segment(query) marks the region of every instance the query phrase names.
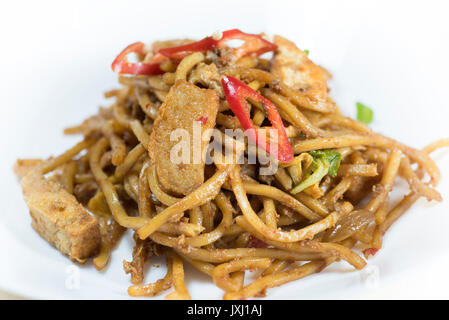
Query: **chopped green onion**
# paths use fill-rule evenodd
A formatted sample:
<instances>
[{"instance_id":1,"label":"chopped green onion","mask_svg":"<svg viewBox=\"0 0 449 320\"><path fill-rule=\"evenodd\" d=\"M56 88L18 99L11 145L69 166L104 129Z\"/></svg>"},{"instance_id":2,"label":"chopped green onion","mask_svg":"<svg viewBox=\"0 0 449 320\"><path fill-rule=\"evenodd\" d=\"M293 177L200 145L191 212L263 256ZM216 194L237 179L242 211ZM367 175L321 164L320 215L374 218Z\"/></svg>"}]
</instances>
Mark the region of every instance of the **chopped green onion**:
<instances>
[{"instance_id":1,"label":"chopped green onion","mask_svg":"<svg viewBox=\"0 0 449 320\"><path fill-rule=\"evenodd\" d=\"M309 154L313 156L316 159L321 159L329 164L329 175L334 178L337 174L340 165L341 159L341 155L338 151L330 149L326 150L320 150L310 151Z\"/></svg>"},{"instance_id":2,"label":"chopped green onion","mask_svg":"<svg viewBox=\"0 0 449 320\"><path fill-rule=\"evenodd\" d=\"M363 123L368 124L372 122L373 118L373 110L369 107L360 102L358 102L356 103L357 109L357 120Z\"/></svg>"},{"instance_id":3,"label":"chopped green onion","mask_svg":"<svg viewBox=\"0 0 449 320\"><path fill-rule=\"evenodd\" d=\"M308 56L309 54L309 50L307 49L306 48L303 52Z\"/></svg>"},{"instance_id":4,"label":"chopped green onion","mask_svg":"<svg viewBox=\"0 0 449 320\"><path fill-rule=\"evenodd\" d=\"M300 183L294 188L290 191L292 194L296 194L313 185L320 182L324 176L328 174L332 177L336 176L340 165L341 159L341 155L338 151L329 149L330 150L320 150L310 151L309 153L314 159L312 165L312 172Z\"/></svg>"},{"instance_id":5,"label":"chopped green onion","mask_svg":"<svg viewBox=\"0 0 449 320\"><path fill-rule=\"evenodd\" d=\"M312 174L305 179L303 181L290 191L292 194L296 194L313 185L320 182L323 177L328 173L329 169L329 164L324 161L320 159L319 159L315 162L318 167L316 168Z\"/></svg>"}]
</instances>

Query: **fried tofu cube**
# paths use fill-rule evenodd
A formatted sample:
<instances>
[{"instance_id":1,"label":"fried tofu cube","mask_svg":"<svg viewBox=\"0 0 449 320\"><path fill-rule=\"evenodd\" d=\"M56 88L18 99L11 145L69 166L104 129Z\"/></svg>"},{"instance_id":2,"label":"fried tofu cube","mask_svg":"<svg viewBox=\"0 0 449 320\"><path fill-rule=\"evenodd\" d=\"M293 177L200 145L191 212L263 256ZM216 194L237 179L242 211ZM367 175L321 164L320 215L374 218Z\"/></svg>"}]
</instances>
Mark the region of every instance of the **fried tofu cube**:
<instances>
[{"instance_id":1,"label":"fried tofu cube","mask_svg":"<svg viewBox=\"0 0 449 320\"><path fill-rule=\"evenodd\" d=\"M29 208L32 219L32 226L40 235L64 254L68 255L71 259L79 262L83 262L88 258L98 253L100 248L101 240L100 230L98 221L92 216L88 214L82 205L58 183L53 181L48 180L41 174L39 170L30 170L21 180L21 182L24 198Z\"/></svg>"}]
</instances>

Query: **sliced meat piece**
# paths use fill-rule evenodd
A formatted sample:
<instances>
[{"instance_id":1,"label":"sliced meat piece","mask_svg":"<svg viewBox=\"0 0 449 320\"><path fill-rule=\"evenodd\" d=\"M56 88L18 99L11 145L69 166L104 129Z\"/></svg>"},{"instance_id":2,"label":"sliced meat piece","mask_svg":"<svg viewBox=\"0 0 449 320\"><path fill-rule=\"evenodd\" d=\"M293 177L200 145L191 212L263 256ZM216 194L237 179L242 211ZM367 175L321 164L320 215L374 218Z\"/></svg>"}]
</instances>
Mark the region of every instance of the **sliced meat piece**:
<instances>
[{"instance_id":1,"label":"sliced meat piece","mask_svg":"<svg viewBox=\"0 0 449 320\"><path fill-rule=\"evenodd\" d=\"M321 67L313 63L304 52L297 47L294 43L280 36L276 35L274 39L275 44L278 45L278 49L274 56L271 68L271 72L279 77L285 84L294 89L303 91L309 96L320 101L326 101L328 92L328 90L326 82L328 74L325 73Z\"/></svg>"},{"instance_id":2,"label":"sliced meat piece","mask_svg":"<svg viewBox=\"0 0 449 320\"><path fill-rule=\"evenodd\" d=\"M100 246L101 239L99 225L98 221L86 212L83 206L76 200L74 196L65 191L62 186L55 182L47 180L38 170L31 170L21 181L24 198L30 210L30 214L32 218L32 226L41 236L53 245L64 254L68 255L70 258L79 262L83 262L88 258L98 253Z\"/></svg>"},{"instance_id":3,"label":"sliced meat piece","mask_svg":"<svg viewBox=\"0 0 449 320\"><path fill-rule=\"evenodd\" d=\"M199 126L202 135L206 129L214 128L219 102L218 93L214 90L206 89L202 89L184 80L180 80L173 85L160 108L157 115L150 138L149 148L149 154L151 158L155 163L159 180L163 188L167 191L179 194L185 195L191 192L198 187L204 182L204 170L205 164L202 159L208 146L208 142L201 141L201 156L200 163L194 163L193 153L193 133L194 121ZM174 163L170 160L170 152L174 146L178 144L180 140L170 141L170 134L177 129L182 129L186 130L190 138L190 164L182 163L178 164ZM198 158L198 151L195 157Z\"/></svg>"}]
</instances>

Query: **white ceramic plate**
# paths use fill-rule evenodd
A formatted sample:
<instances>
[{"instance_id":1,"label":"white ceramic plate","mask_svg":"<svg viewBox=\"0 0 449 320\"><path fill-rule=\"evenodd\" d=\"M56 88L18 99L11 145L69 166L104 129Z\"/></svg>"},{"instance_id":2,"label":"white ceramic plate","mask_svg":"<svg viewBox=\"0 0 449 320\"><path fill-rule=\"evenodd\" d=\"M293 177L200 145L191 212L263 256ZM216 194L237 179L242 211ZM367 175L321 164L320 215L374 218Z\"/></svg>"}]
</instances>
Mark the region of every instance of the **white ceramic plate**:
<instances>
[{"instance_id":1,"label":"white ceramic plate","mask_svg":"<svg viewBox=\"0 0 449 320\"><path fill-rule=\"evenodd\" d=\"M311 58L329 69L333 74L331 95L347 115L355 116L355 101L361 101L373 108L375 113L374 129L415 147L421 147L440 137L449 137L447 87L449 49L448 44L449 26L445 14L447 10L443 2L430 2L423 7L410 1L380 2L369 4L359 1L304 1L233 1L214 5L208 1L171 2L166 4L145 2L72 2L30 2L25 5L9 2L0 14L0 26L5 32L1 51L2 75L0 79L2 168L0 228L0 288L23 297L36 298L84 299L99 298L126 299L129 277L122 271L122 260L131 258L132 238L128 233L113 254L111 263L104 272L99 273L90 265L76 267L35 233L30 226L30 219L17 181L11 171L16 157L45 157L58 154L76 142L76 138L62 136L63 127L76 124L97 111L98 105L107 103L102 97L102 92L117 85L116 76L110 71L110 63L121 48L130 42L189 36L200 38L215 31L238 27L247 32L279 33L295 40L301 48L309 49ZM344 298L448 298L449 236L449 151L438 151L434 156L443 173L439 189L446 201L438 204L420 201L389 231L384 240L384 247L363 271L354 271L345 262L335 265L321 273L268 291L268 298L281 299ZM223 294L207 278L191 268L186 269L187 286L193 298L219 299ZM154 280L164 272L164 267L150 266L146 281ZM163 265L163 261L155 260L150 264Z\"/></svg>"}]
</instances>

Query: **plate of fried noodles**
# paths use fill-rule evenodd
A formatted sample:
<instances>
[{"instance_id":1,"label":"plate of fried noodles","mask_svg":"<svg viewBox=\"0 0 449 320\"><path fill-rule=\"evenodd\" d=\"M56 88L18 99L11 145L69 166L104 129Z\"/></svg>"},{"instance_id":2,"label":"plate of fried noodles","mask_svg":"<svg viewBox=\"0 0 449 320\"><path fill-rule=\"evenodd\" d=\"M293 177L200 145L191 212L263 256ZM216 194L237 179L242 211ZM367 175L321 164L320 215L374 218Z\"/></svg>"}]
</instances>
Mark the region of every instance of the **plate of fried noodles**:
<instances>
[{"instance_id":1,"label":"plate of fried noodles","mask_svg":"<svg viewBox=\"0 0 449 320\"><path fill-rule=\"evenodd\" d=\"M447 234L448 160L449 132L447 128L448 110L443 108L441 87L418 83L426 81L424 67L408 65L418 56L396 56L401 47L383 48L386 53L356 48L359 39L348 40L337 67L333 56L329 67L325 62L331 51L317 52L321 46L309 46L283 30L228 28L192 35L165 36L147 29L146 38L118 41L108 46L114 52L92 51L92 57L71 61L71 67L51 69L55 76L44 76L39 83L22 83L23 101L29 86L42 86L41 91L30 91L38 101L33 112L20 118L22 122L9 137L17 144L9 158L6 210L0 219L0 232L2 261L0 286L26 297L39 298L226 299L296 299L358 297L389 297L398 290L392 278L404 287L412 278L427 284L436 282L448 250ZM73 81L74 89L62 86ZM385 60L389 53L395 63ZM50 88L63 77L61 85ZM95 76L96 69L106 76ZM389 38L377 42L388 44Z\"/></svg>"}]
</instances>

